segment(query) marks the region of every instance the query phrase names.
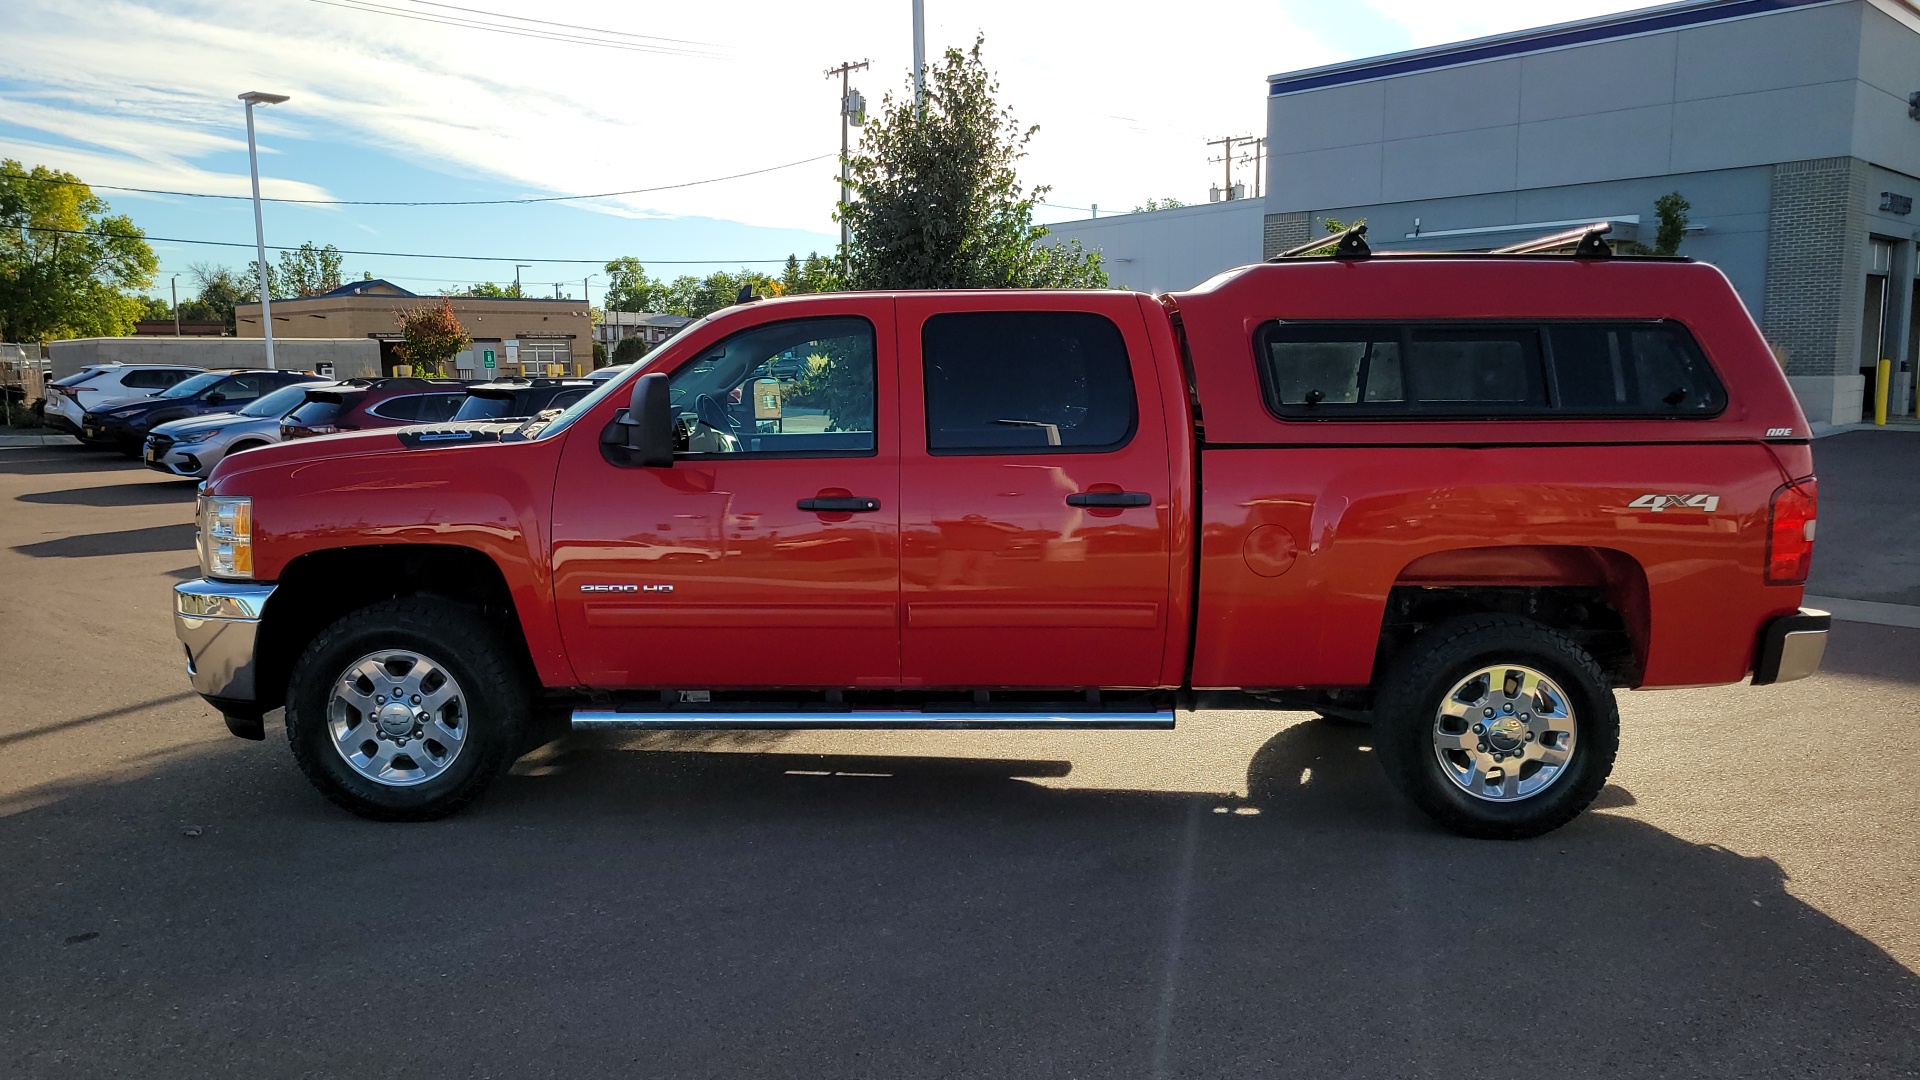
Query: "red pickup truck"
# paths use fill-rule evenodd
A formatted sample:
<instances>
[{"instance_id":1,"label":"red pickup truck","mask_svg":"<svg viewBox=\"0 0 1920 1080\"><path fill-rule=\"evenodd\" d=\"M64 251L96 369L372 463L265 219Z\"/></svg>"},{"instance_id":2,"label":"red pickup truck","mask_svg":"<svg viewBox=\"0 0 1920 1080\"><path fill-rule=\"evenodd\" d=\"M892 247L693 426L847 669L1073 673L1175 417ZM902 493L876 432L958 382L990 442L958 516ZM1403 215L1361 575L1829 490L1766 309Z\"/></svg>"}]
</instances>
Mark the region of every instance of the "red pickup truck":
<instances>
[{"instance_id":1,"label":"red pickup truck","mask_svg":"<svg viewBox=\"0 0 1920 1080\"><path fill-rule=\"evenodd\" d=\"M435 818L469 802L558 716L577 728L1158 728L1186 709L1292 709L1372 723L1379 757L1400 789L1446 827L1478 837L1531 837L1575 817L1604 786L1619 740L1614 691L1802 678L1819 666L1828 616L1800 608L1814 534L1816 492L1808 425L1755 323L1717 269L1680 260L1515 255L1342 257L1243 267L1182 293L1007 291L824 295L743 303L691 324L637 367L554 418L347 434L268 447L224 461L205 484L198 509L203 578L176 587L176 624L192 683L241 737L263 738L263 713L282 705L295 758L320 790L351 811L382 819Z\"/></svg>"}]
</instances>

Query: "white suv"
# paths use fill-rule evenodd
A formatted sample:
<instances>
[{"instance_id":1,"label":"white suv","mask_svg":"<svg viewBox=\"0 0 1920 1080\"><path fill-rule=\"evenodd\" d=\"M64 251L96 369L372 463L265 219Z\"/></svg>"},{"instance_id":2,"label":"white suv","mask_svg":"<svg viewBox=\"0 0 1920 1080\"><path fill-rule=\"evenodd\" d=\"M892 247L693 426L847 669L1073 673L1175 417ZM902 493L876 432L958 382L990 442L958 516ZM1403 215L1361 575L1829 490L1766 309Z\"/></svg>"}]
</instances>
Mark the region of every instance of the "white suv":
<instances>
[{"instance_id":1,"label":"white suv","mask_svg":"<svg viewBox=\"0 0 1920 1080\"><path fill-rule=\"evenodd\" d=\"M115 362L89 365L72 375L48 384L44 419L48 425L67 434L78 435L87 413L129 401L150 396L200 372L202 368L171 365L132 365Z\"/></svg>"}]
</instances>

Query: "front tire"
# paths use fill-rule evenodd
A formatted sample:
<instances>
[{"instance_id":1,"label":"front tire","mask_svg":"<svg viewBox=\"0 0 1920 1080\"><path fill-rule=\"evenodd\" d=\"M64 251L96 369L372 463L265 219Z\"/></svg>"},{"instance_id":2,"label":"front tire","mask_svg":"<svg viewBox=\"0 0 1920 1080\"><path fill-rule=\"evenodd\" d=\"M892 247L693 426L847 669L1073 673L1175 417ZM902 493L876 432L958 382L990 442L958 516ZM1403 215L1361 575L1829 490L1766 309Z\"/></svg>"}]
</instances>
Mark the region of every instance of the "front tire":
<instances>
[{"instance_id":1,"label":"front tire","mask_svg":"<svg viewBox=\"0 0 1920 1080\"><path fill-rule=\"evenodd\" d=\"M523 723L531 713L531 684L519 659L503 635L469 608L443 600L412 597L382 602L344 616L318 635L301 657L290 677L285 715L288 738L297 762L310 781L332 801L357 815L379 820L416 821L447 817L477 797L517 757Z\"/></svg>"},{"instance_id":2,"label":"front tire","mask_svg":"<svg viewBox=\"0 0 1920 1080\"><path fill-rule=\"evenodd\" d=\"M1390 779L1412 801L1448 830L1476 838L1523 839L1553 831L1582 812L1604 787L1618 750L1618 705L1604 674L1588 653L1566 635L1529 620L1506 616L1475 616L1443 622L1420 635L1390 663L1382 681L1375 712L1376 748Z\"/></svg>"}]
</instances>

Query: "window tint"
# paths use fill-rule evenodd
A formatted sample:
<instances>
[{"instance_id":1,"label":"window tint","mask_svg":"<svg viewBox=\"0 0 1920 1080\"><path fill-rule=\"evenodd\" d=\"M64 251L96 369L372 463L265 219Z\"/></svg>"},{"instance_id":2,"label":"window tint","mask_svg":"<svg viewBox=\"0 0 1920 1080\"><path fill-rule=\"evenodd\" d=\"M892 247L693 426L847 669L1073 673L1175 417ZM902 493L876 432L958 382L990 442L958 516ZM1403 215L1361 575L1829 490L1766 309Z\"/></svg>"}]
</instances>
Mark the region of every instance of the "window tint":
<instances>
[{"instance_id":1,"label":"window tint","mask_svg":"<svg viewBox=\"0 0 1920 1080\"><path fill-rule=\"evenodd\" d=\"M778 322L744 331L707 348L669 376L669 398L678 426L678 450L688 453L791 453L795 454L872 453L876 447L876 343L871 323L855 316Z\"/></svg>"},{"instance_id":2,"label":"window tint","mask_svg":"<svg viewBox=\"0 0 1920 1080\"><path fill-rule=\"evenodd\" d=\"M1648 324L1569 324L1552 326L1549 331L1559 391L1564 409L1585 413L1643 415L1716 415L1725 405L1725 393L1691 336L1675 323Z\"/></svg>"},{"instance_id":3,"label":"window tint","mask_svg":"<svg viewBox=\"0 0 1920 1080\"><path fill-rule=\"evenodd\" d=\"M168 369L144 369L134 368L125 373L121 381L123 386L132 389L162 389L181 381L184 376L179 371Z\"/></svg>"},{"instance_id":4,"label":"window tint","mask_svg":"<svg viewBox=\"0 0 1920 1080\"><path fill-rule=\"evenodd\" d=\"M419 412L422 395L407 395L394 397L374 405L367 410L370 415L393 420L414 421L419 419Z\"/></svg>"},{"instance_id":5,"label":"window tint","mask_svg":"<svg viewBox=\"0 0 1920 1080\"><path fill-rule=\"evenodd\" d=\"M1418 416L1713 415L1725 405L1720 384L1684 329L1673 323L1572 323L1512 324L1270 323L1259 331L1257 346L1262 379L1270 410L1288 419L1389 418Z\"/></svg>"},{"instance_id":6,"label":"window tint","mask_svg":"<svg viewBox=\"0 0 1920 1080\"><path fill-rule=\"evenodd\" d=\"M473 420L488 420L517 414L517 400L513 395L501 396L468 394L451 419L460 421Z\"/></svg>"},{"instance_id":7,"label":"window tint","mask_svg":"<svg viewBox=\"0 0 1920 1080\"><path fill-rule=\"evenodd\" d=\"M1092 313L1033 312L935 314L926 321L923 332L923 359L929 451L933 453L1084 452L1118 449L1129 440L1135 425L1135 392L1126 348L1119 330L1108 318Z\"/></svg>"},{"instance_id":8,"label":"window tint","mask_svg":"<svg viewBox=\"0 0 1920 1080\"><path fill-rule=\"evenodd\" d=\"M195 375L173 385L157 396L174 400L195 397L227 377L214 371Z\"/></svg>"},{"instance_id":9,"label":"window tint","mask_svg":"<svg viewBox=\"0 0 1920 1080\"><path fill-rule=\"evenodd\" d=\"M585 387L580 387L561 392L553 397L541 410L564 409L569 407L586 396L591 388Z\"/></svg>"},{"instance_id":10,"label":"window tint","mask_svg":"<svg viewBox=\"0 0 1920 1080\"><path fill-rule=\"evenodd\" d=\"M235 375L213 387L210 393L217 393L223 396L222 405L235 405L253 401L261 395L262 385L269 377L257 374Z\"/></svg>"},{"instance_id":11,"label":"window tint","mask_svg":"<svg viewBox=\"0 0 1920 1080\"><path fill-rule=\"evenodd\" d=\"M420 421L438 423L451 419L467 396L464 392L451 392L416 395L417 417Z\"/></svg>"},{"instance_id":12,"label":"window tint","mask_svg":"<svg viewBox=\"0 0 1920 1080\"><path fill-rule=\"evenodd\" d=\"M338 401L308 401L283 418L283 423L305 426L321 426L333 424L343 410L344 404Z\"/></svg>"},{"instance_id":13,"label":"window tint","mask_svg":"<svg viewBox=\"0 0 1920 1080\"><path fill-rule=\"evenodd\" d=\"M262 397L238 411L242 415L254 418L280 418L300 405L304 400L306 385L296 384L284 387Z\"/></svg>"}]
</instances>

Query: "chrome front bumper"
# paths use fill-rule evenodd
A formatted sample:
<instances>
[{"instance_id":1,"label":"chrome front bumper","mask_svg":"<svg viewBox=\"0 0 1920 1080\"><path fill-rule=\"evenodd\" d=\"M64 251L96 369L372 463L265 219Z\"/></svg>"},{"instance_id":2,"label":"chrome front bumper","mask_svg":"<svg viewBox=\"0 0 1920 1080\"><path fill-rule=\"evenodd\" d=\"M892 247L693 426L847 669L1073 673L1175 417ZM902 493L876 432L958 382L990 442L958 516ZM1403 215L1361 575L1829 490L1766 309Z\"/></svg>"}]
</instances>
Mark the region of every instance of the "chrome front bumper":
<instances>
[{"instance_id":1,"label":"chrome front bumper","mask_svg":"<svg viewBox=\"0 0 1920 1080\"><path fill-rule=\"evenodd\" d=\"M1817 672L1823 657L1832 616L1825 611L1803 608L1797 614L1772 619L1762 631L1752 681L1757 686L1803 679Z\"/></svg>"},{"instance_id":2,"label":"chrome front bumper","mask_svg":"<svg viewBox=\"0 0 1920 1080\"><path fill-rule=\"evenodd\" d=\"M187 651L187 669L192 689L206 697L232 702L253 702L256 695L255 641L264 609L277 586L198 579L175 585L175 631Z\"/></svg>"}]
</instances>

